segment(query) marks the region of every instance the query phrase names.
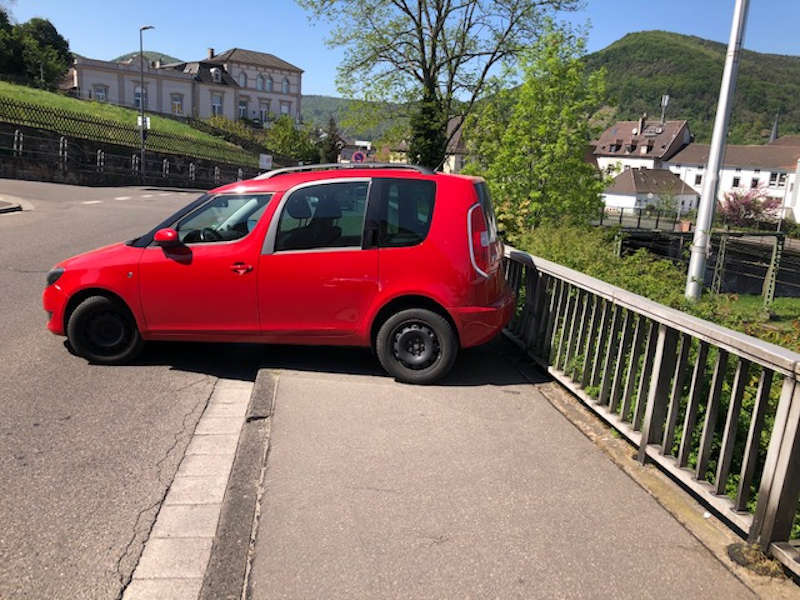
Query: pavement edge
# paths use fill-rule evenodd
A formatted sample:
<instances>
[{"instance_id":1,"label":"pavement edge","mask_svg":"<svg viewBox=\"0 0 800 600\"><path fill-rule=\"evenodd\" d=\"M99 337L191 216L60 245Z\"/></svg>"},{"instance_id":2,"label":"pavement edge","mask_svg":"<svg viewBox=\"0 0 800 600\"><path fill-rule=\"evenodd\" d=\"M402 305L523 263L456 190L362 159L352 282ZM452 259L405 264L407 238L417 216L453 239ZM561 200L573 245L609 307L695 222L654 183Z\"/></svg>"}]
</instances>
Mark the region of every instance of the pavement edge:
<instances>
[{"instance_id":1,"label":"pavement edge","mask_svg":"<svg viewBox=\"0 0 800 600\"><path fill-rule=\"evenodd\" d=\"M254 384L222 505L215 537L200 594L200 600L240 599L247 582L250 556L257 516L260 485L269 447L270 424L278 378L266 369L260 369Z\"/></svg>"}]
</instances>

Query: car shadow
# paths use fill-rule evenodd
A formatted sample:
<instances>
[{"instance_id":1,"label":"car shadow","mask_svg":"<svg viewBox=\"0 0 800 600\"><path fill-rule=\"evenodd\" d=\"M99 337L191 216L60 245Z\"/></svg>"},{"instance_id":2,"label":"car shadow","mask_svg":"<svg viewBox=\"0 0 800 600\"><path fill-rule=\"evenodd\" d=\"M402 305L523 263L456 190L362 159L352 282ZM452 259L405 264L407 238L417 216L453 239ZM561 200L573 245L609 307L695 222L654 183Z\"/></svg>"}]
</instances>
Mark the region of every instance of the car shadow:
<instances>
[{"instance_id":1,"label":"car shadow","mask_svg":"<svg viewBox=\"0 0 800 600\"><path fill-rule=\"evenodd\" d=\"M259 369L273 369L304 372L370 376L391 379L370 350L363 348L219 343L149 342L134 364L144 366L165 366L177 370L211 375L216 377L254 381ZM499 336L483 346L462 350L453 369L438 385L454 387L467 386L506 386L550 381L547 374L533 366L529 358L503 336Z\"/></svg>"}]
</instances>

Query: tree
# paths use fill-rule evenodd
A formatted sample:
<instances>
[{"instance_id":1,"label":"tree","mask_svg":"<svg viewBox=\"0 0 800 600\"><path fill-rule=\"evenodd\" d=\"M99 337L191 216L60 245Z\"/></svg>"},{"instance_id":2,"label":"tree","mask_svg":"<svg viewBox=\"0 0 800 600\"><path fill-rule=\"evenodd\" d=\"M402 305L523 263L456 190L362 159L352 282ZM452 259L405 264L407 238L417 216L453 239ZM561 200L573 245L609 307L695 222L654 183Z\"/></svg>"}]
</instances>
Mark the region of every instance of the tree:
<instances>
[{"instance_id":1,"label":"tree","mask_svg":"<svg viewBox=\"0 0 800 600\"><path fill-rule=\"evenodd\" d=\"M782 199L768 196L763 186L747 190L732 189L724 193L723 200L718 203L718 213L725 223L740 227L755 227L762 223L774 223L779 221L782 204Z\"/></svg>"},{"instance_id":2,"label":"tree","mask_svg":"<svg viewBox=\"0 0 800 600\"><path fill-rule=\"evenodd\" d=\"M319 155L321 163L337 163L340 152L345 143L339 131L334 117L330 117L327 128L324 133L319 145Z\"/></svg>"},{"instance_id":3,"label":"tree","mask_svg":"<svg viewBox=\"0 0 800 600\"><path fill-rule=\"evenodd\" d=\"M296 0L317 17L330 21L335 26L328 45L345 48L345 57L338 70L339 89L342 94L366 99L410 103L412 113L410 139L411 159L435 168L444 160L448 143L480 97L494 68L518 56L521 51L539 38L547 16L554 11L573 10L579 6L579 0L377 0L366 3L354 0ZM448 136L447 125L450 118L457 118L456 125Z\"/></svg>"},{"instance_id":4,"label":"tree","mask_svg":"<svg viewBox=\"0 0 800 600\"><path fill-rule=\"evenodd\" d=\"M579 222L587 222L601 207L600 195L606 183L595 167L584 160L589 141L597 134L588 119L604 92L604 73L599 71L588 74L581 59L584 51L584 40L550 28L546 35L520 57L522 84L514 90L500 89L467 123L468 148L474 157L466 170L486 176L496 204L498 218L510 242L545 220L568 219Z\"/></svg>"},{"instance_id":5,"label":"tree","mask_svg":"<svg viewBox=\"0 0 800 600\"><path fill-rule=\"evenodd\" d=\"M319 152L313 133L309 127L298 127L290 116L283 115L271 124L264 134L264 144L277 154L284 155L305 163L313 163L318 160Z\"/></svg>"},{"instance_id":6,"label":"tree","mask_svg":"<svg viewBox=\"0 0 800 600\"><path fill-rule=\"evenodd\" d=\"M28 84L52 88L57 86L70 64L72 57L68 43L47 19L35 18L23 24L17 25L11 24L7 11L0 7L0 74L9 75Z\"/></svg>"}]
</instances>

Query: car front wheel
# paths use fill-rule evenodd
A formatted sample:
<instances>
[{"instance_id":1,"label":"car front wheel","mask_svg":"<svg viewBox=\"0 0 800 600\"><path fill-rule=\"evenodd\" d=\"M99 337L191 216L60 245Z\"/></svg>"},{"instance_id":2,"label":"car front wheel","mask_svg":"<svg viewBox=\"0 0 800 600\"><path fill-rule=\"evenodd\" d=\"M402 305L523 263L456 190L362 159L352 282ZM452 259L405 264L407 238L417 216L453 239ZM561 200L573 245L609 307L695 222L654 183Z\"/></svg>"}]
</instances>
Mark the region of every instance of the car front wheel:
<instances>
[{"instance_id":1,"label":"car front wheel","mask_svg":"<svg viewBox=\"0 0 800 600\"><path fill-rule=\"evenodd\" d=\"M70 315L67 326L67 337L74 351L91 362L101 364L122 364L133 360L141 350L143 342L133 317L128 309L119 302L105 296L92 296L82 301Z\"/></svg>"},{"instance_id":2,"label":"car front wheel","mask_svg":"<svg viewBox=\"0 0 800 600\"><path fill-rule=\"evenodd\" d=\"M381 364L388 373L400 381L415 384L430 384L445 376L452 368L458 352L458 341L454 329L443 316L425 309L407 309L393 315L385 321L378 331L375 349Z\"/></svg>"}]
</instances>

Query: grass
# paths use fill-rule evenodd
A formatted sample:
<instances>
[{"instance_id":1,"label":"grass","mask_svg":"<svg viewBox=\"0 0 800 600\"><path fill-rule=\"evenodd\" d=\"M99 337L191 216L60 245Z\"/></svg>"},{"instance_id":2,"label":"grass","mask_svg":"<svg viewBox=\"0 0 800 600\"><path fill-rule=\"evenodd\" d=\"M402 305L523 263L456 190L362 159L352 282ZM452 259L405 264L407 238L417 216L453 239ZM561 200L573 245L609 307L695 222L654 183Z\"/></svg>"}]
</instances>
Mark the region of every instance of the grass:
<instances>
[{"instance_id":1,"label":"grass","mask_svg":"<svg viewBox=\"0 0 800 600\"><path fill-rule=\"evenodd\" d=\"M81 100L34 88L0 81L0 96L13 100L51 109L62 110L80 114L90 118L102 119L116 122L129 127L136 127L138 111L110 104ZM237 161L246 164L251 164L256 161L256 157L233 144L192 127L185 123L153 114L149 114L151 121L151 131L173 136L179 136L197 142L207 148L217 149L221 158Z\"/></svg>"},{"instance_id":2,"label":"grass","mask_svg":"<svg viewBox=\"0 0 800 600\"><path fill-rule=\"evenodd\" d=\"M614 232L600 228L584 227L560 224L542 226L522 238L518 246L530 253L556 262L671 307L800 353L800 298L777 298L767 311L760 296L728 294L714 296L706 292L700 302L690 303L683 295L686 276L685 271L668 260L653 256L643 249L627 256L617 257L614 251Z\"/></svg>"}]
</instances>

